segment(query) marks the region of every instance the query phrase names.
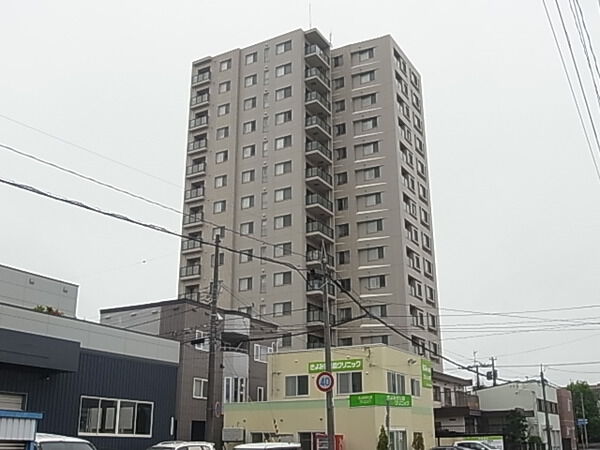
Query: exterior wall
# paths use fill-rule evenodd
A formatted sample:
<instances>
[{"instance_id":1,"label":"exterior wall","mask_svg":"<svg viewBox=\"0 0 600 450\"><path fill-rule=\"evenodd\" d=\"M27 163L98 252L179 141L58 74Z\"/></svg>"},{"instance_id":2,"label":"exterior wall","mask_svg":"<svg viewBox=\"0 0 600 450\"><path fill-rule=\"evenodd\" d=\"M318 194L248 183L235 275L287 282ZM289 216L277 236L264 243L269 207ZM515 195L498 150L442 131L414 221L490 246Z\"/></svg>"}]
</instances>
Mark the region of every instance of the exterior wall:
<instances>
[{"instance_id":1,"label":"exterior wall","mask_svg":"<svg viewBox=\"0 0 600 450\"><path fill-rule=\"evenodd\" d=\"M573 403L571 391L565 388L557 389L557 396L559 412L560 428L563 441L563 450L568 450L565 445L565 440L570 441L570 449L577 449L577 431L575 423L575 411Z\"/></svg>"},{"instance_id":2,"label":"exterior wall","mask_svg":"<svg viewBox=\"0 0 600 450\"><path fill-rule=\"evenodd\" d=\"M153 402L154 406L152 438L110 437L83 437L94 443L98 449L115 450L126 448L132 450L143 450L158 441L171 439L170 431L171 419L175 415L176 364L138 359L119 355L84 350L80 355L78 372L59 372L29 367L10 365L0 362L0 391L24 394L27 396L27 411L43 412L43 419L38 422L38 432L78 436L80 403L82 395Z\"/></svg>"},{"instance_id":3,"label":"exterior wall","mask_svg":"<svg viewBox=\"0 0 600 450\"><path fill-rule=\"evenodd\" d=\"M39 305L44 306L50 306L57 309L65 315L71 317L75 317L77 302L78 286L74 284L50 278L2 265L0 265L0 302L23 307L28 309L32 309Z\"/></svg>"}]
</instances>

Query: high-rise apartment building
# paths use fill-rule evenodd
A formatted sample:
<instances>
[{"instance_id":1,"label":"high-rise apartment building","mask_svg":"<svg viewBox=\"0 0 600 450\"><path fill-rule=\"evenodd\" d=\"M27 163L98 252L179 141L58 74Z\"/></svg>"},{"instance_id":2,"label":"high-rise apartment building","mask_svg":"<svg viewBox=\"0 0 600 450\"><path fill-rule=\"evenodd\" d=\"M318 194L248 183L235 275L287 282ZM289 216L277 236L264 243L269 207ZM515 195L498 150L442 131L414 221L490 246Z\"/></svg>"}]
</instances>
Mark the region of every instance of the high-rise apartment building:
<instances>
[{"instance_id":1,"label":"high-rise apartment building","mask_svg":"<svg viewBox=\"0 0 600 450\"><path fill-rule=\"evenodd\" d=\"M362 311L343 294L330 287L337 322L357 319L336 328L336 345L347 345L383 342L435 358L439 351L438 316L426 146L419 74L389 35L336 49L316 30L298 30L249 47L194 61L192 75L183 234L208 240L220 233L224 246L244 251L242 255L224 251L215 257L214 250L189 239L182 242L180 277L180 296L202 301L210 285L213 263L222 264L219 304L272 320L291 333L280 340L280 347L309 348L323 346L321 281L311 269L319 270L321 244L325 246L341 282L357 294L372 313L382 316L412 337L410 342L362 315ZM259 254L302 268L301 272L255 258Z\"/></svg>"}]
</instances>

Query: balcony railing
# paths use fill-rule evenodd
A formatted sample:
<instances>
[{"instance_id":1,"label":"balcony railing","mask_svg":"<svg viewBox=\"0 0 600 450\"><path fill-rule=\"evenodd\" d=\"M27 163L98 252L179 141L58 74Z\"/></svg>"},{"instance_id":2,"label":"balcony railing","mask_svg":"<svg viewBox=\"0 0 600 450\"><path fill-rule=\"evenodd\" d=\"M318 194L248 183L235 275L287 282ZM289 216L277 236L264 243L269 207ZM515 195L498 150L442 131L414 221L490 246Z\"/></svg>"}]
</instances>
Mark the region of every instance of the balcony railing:
<instances>
[{"instance_id":1,"label":"balcony railing","mask_svg":"<svg viewBox=\"0 0 600 450\"><path fill-rule=\"evenodd\" d=\"M306 287L307 291L322 291L323 287L322 280L318 279L309 279L306 283ZM334 296L335 294L335 288L333 284L329 283L327 287L328 294Z\"/></svg>"},{"instance_id":2,"label":"balcony railing","mask_svg":"<svg viewBox=\"0 0 600 450\"><path fill-rule=\"evenodd\" d=\"M195 265L182 266L180 269L180 277L185 277L196 276L200 275L200 265L198 264L193 264Z\"/></svg>"},{"instance_id":3,"label":"balcony railing","mask_svg":"<svg viewBox=\"0 0 600 450\"><path fill-rule=\"evenodd\" d=\"M192 214L188 215L185 215L183 219L183 225L188 225L203 222L203 213L201 212L199 213Z\"/></svg>"},{"instance_id":4,"label":"balcony railing","mask_svg":"<svg viewBox=\"0 0 600 450\"><path fill-rule=\"evenodd\" d=\"M306 254L306 261L309 262L320 262L321 260L321 251L319 250L309 250ZM327 255L327 259L329 267L334 265L334 257L330 255Z\"/></svg>"},{"instance_id":5,"label":"balcony railing","mask_svg":"<svg viewBox=\"0 0 600 450\"><path fill-rule=\"evenodd\" d=\"M197 302L206 295L202 296L200 292L185 292L187 293L180 294L177 299L185 299L195 301Z\"/></svg>"},{"instance_id":6,"label":"balcony railing","mask_svg":"<svg viewBox=\"0 0 600 450\"><path fill-rule=\"evenodd\" d=\"M209 116L206 115L199 117L190 120L189 123L189 128L193 128L208 125L208 117Z\"/></svg>"},{"instance_id":7,"label":"balcony railing","mask_svg":"<svg viewBox=\"0 0 600 450\"><path fill-rule=\"evenodd\" d=\"M322 206L326 209L330 211L333 211L333 203L329 200L321 195L320 194L312 193L313 194L308 194L306 197L306 206L310 206L315 205L317 204Z\"/></svg>"},{"instance_id":8,"label":"balcony railing","mask_svg":"<svg viewBox=\"0 0 600 450\"><path fill-rule=\"evenodd\" d=\"M332 176L328 173L322 169L317 167L306 168L306 178L318 177L322 179L327 183L331 185L332 183Z\"/></svg>"},{"instance_id":9,"label":"balcony railing","mask_svg":"<svg viewBox=\"0 0 600 450\"><path fill-rule=\"evenodd\" d=\"M199 83L210 80L210 71L206 71L193 75L192 79L192 83L194 84Z\"/></svg>"},{"instance_id":10,"label":"balcony railing","mask_svg":"<svg viewBox=\"0 0 600 450\"><path fill-rule=\"evenodd\" d=\"M183 251L195 249L200 249L202 248L202 244L203 243L198 240L194 239L187 239L183 241L182 242L182 249Z\"/></svg>"},{"instance_id":11,"label":"balcony railing","mask_svg":"<svg viewBox=\"0 0 600 450\"><path fill-rule=\"evenodd\" d=\"M196 150L205 149L207 148L207 141L206 139L202 139L200 140L195 140L191 142L188 143L188 151L192 151Z\"/></svg>"},{"instance_id":12,"label":"balcony railing","mask_svg":"<svg viewBox=\"0 0 600 450\"><path fill-rule=\"evenodd\" d=\"M326 225L322 223L317 221L312 221L314 222L307 222L306 227L306 232L309 233L315 232L319 232L333 239L334 234L333 229Z\"/></svg>"},{"instance_id":13,"label":"balcony railing","mask_svg":"<svg viewBox=\"0 0 600 450\"><path fill-rule=\"evenodd\" d=\"M331 110L331 105L327 98L321 94L315 91L310 91L305 93L305 100L306 102L317 101L321 102L328 110Z\"/></svg>"},{"instance_id":14,"label":"balcony railing","mask_svg":"<svg viewBox=\"0 0 600 450\"><path fill-rule=\"evenodd\" d=\"M306 152L310 152L317 151L324 155L327 159L332 159L332 152L327 147L320 143L316 141L311 141L307 143L306 144Z\"/></svg>"},{"instance_id":15,"label":"balcony railing","mask_svg":"<svg viewBox=\"0 0 600 450\"><path fill-rule=\"evenodd\" d=\"M315 54L320 57L329 64L330 58L318 45L314 44L313 45L309 45L305 47L305 55L308 56L308 55Z\"/></svg>"},{"instance_id":16,"label":"balcony railing","mask_svg":"<svg viewBox=\"0 0 600 450\"><path fill-rule=\"evenodd\" d=\"M325 74L323 71L316 67L313 67L305 70L305 78L310 78L315 77L319 78L328 88L330 85L330 80Z\"/></svg>"},{"instance_id":17,"label":"balcony railing","mask_svg":"<svg viewBox=\"0 0 600 450\"><path fill-rule=\"evenodd\" d=\"M190 102L192 107L193 106L200 104L205 103L209 101L209 94L201 94L203 95L199 95L192 97Z\"/></svg>"},{"instance_id":18,"label":"balcony railing","mask_svg":"<svg viewBox=\"0 0 600 450\"><path fill-rule=\"evenodd\" d=\"M331 126L327 124L324 120L317 116L312 115L314 116L309 116L306 118L306 122L305 122L307 127L312 126L319 126L325 130L328 134L331 134Z\"/></svg>"},{"instance_id":19,"label":"balcony railing","mask_svg":"<svg viewBox=\"0 0 600 450\"><path fill-rule=\"evenodd\" d=\"M204 186L188 190L185 191L185 199L187 200L192 199L199 198L204 196Z\"/></svg>"},{"instance_id":20,"label":"balcony railing","mask_svg":"<svg viewBox=\"0 0 600 450\"><path fill-rule=\"evenodd\" d=\"M187 175L193 175L199 173L205 172L206 168L206 163L202 162L200 163L187 166L186 171Z\"/></svg>"}]
</instances>

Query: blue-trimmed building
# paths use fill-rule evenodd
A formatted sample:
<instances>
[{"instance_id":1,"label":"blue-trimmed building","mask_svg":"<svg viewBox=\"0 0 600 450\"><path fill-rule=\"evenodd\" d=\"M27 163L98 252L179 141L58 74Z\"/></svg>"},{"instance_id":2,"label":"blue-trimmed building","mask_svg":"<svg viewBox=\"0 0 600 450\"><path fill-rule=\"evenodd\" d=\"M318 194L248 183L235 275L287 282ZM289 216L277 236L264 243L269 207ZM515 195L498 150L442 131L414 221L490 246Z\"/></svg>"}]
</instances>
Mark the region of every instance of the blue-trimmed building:
<instances>
[{"instance_id":1,"label":"blue-trimmed building","mask_svg":"<svg viewBox=\"0 0 600 450\"><path fill-rule=\"evenodd\" d=\"M5 449L12 449L34 450L33 442L37 431L37 422L42 419L43 414L39 413L10 410L4 410L0 409L0 448Z\"/></svg>"}]
</instances>

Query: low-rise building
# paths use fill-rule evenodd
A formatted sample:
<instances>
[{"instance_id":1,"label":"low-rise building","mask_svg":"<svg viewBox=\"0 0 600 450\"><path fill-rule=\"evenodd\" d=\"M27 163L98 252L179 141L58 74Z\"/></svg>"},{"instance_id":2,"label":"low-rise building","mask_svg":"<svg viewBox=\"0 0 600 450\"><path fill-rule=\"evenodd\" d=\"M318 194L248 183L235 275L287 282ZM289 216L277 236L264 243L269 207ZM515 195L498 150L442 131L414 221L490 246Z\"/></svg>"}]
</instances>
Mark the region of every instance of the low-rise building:
<instances>
[{"instance_id":1,"label":"low-rise building","mask_svg":"<svg viewBox=\"0 0 600 450\"><path fill-rule=\"evenodd\" d=\"M479 398L474 394L466 390L472 386L472 380L458 377L433 370L433 394L436 437L440 437L461 436L479 433L480 427L481 411L479 407Z\"/></svg>"},{"instance_id":2,"label":"low-rise building","mask_svg":"<svg viewBox=\"0 0 600 450\"><path fill-rule=\"evenodd\" d=\"M560 423L560 427L562 438L562 450L573 450L577 448L577 432L575 418L575 411L571 391L565 388L557 389L558 409Z\"/></svg>"},{"instance_id":3,"label":"low-rise building","mask_svg":"<svg viewBox=\"0 0 600 450\"><path fill-rule=\"evenodd\" d=\"M521 410L526 417L528 424L528 431L530 436L536 436L540 438L547 449L548 447L546 430L549 425L551 433L551 449L560 450L562 441L560 423L558 412L558 396L556 388L546 385L546 401L544 402L541 383L536 380L521 382L513 382L485 388L476 391L481 409L484 413L484 419L489 422L486 427L490 429L502 427L504 413L517 409ZM549 423L546 425L545 411L548 410ZM494 425L491 421L497 419L498 423Z\"/></svg>"},{"instance_id":4,"label":"low-rise building","mask_svg":"<svg viewBox=\"0 0 600 450\"><path fill-rule=\"evenodd\" d=\"M177 376L177 390L176 437L182 440L205 440L206 402L208 383L208 364L210 307L208 303L183 298L179 299L106 309L100 311L101 323L178 340L181 344L180 366ZM287 344L286 338L278 338L277 326L267 321L256 318L244 312L219 309L219 321L221 329L223 352L223 380L218 380L217 389L223 389L223 403L230 403L263 401L268 399L267 382L267 355L277 348ZM204 342L191 345L190 341L204 338Z\"/></svg>"},{"instance_id":5,"label":"low-rise building","mask_svg":"<svg viewBox=\"0 0 600 450\"><path fill-rule=\"evenodd\" d=\"M416 439L423 438L425 449L435 446L434 435L431 362L399 349L381 344L332 348L332 355L334 376L336 434L346 450L362 450L376 447L380 428L386 424L386 410L389 404L389 418L392 450L409 450ZM256 442L271 438L284 437L301 443L303 450L317 450L326 430L325 394L318 389L315 383L318 374L324 370L324 349L313 349L270 354L268 358L268 379L267 388L270 401L231 404L225 405L225 434L239 441Z\"/></svg>"}]
</instances>

